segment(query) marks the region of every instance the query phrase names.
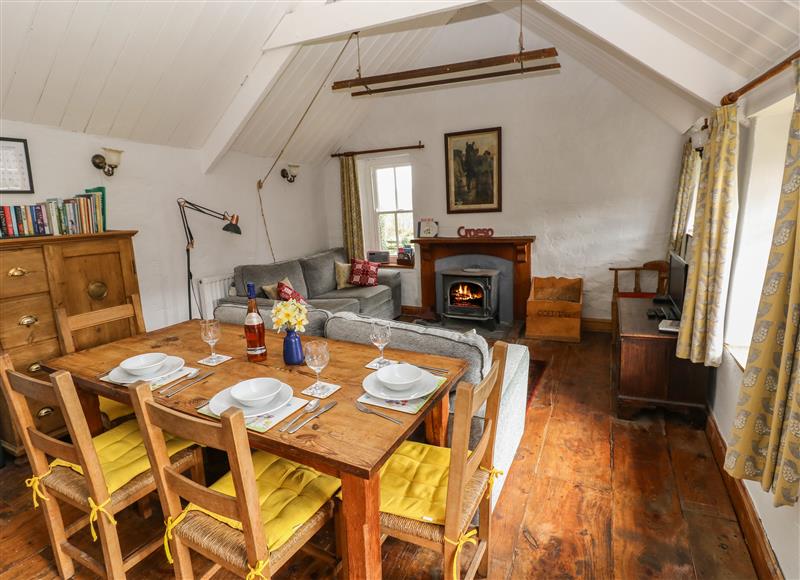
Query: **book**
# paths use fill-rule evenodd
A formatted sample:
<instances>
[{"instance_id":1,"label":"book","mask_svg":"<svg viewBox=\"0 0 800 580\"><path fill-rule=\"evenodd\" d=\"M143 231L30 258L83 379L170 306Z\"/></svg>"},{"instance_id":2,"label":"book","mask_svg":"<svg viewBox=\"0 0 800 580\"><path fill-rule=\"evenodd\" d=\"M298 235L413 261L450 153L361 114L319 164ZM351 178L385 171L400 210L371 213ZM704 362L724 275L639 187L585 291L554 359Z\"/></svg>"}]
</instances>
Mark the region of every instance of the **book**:
<instances>
[{"instance_id":1,"label":"book","mask_svg":"<svg viewBox=\"0 0 800 580\"><path fill-rule=\"evenodd\" d=\"M94 233L106 231L106 222L105 187L95 187L67 199L49 198L43 202L27 205L0 205L0 237L34 236Z\"/></svg>"}]
</instances>

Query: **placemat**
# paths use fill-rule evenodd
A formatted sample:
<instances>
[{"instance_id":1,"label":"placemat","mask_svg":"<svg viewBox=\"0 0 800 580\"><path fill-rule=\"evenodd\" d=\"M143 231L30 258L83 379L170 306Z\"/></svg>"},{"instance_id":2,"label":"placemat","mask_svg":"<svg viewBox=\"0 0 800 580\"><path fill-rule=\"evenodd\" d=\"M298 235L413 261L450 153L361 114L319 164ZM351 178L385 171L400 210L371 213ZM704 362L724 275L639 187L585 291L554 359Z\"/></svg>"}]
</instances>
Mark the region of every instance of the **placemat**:
<instances>
[{"instance_id":1,"label":"placemat","mask_svg":"<svg viewBox=\"0 0 800 580\"><path fill-rule=\"evenodd\" d=\"M365 393L356 400L365 404L402 412L409 414L417 414L431 396L437 392L439 387L448 379L445 377L437 378L437 388L426 396L415 399L400 401L389 401L375 397L367 393Z\"/></svg>"},{"instance_id":2,"label":"placemat","mask_svg":"<svg viewBox=\"0 0 800 580\"><path fill-rule=\"evenodd\" d=\"M277 410L260 416L250 418L245 420L247 428L260 433L264 433L306 405L308 400L296 397L293 397L288 403ZM208 402L197 410L199 413L212 418L218 419L219 417L208 409Z\"/></svg>"}]
</instances>

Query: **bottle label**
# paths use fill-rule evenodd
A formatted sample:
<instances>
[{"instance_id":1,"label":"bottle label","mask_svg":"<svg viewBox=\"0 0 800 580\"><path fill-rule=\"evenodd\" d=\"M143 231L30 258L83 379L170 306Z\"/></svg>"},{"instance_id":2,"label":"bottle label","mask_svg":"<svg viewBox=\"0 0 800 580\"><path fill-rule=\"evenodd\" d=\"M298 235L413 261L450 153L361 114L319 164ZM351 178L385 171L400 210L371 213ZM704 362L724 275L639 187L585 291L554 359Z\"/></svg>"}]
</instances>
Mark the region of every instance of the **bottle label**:
<instances>
[{"instance_id":1,"label":"bottle label","mask_svg":"<svg viewBox=\"0 0 800 580\"><path fill-rule=\"evenodd\" d=\"M264 346L257 346L255 347L248 347L247 350L247 354L250 355L258 355L266 353L266 347Z\"/></svg>"}]
</instances>

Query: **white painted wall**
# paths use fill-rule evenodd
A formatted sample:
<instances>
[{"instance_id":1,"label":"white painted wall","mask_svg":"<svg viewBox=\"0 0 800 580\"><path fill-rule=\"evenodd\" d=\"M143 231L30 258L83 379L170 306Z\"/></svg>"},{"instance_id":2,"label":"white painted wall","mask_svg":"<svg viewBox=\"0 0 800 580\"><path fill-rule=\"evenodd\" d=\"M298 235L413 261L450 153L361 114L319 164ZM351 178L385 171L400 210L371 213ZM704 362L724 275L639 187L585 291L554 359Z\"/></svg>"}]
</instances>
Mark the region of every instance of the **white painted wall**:
<instances>
[{"instance_id":1,"label":"white painted wall","mask_svg":"<svg viewBox=\"0 0 800 580\"><path fill-rule=\"evenodd\" d=\"M201 151L138 143L76 133L29 124L2 120L2 136L28 139L35 191L33 195L2 195L1 204L31 204L53 197L68 197L88 187L106 184L109 229L136 229L134 244L140 288L147 328L154 329L186 319L185 240L175 199L181 196L215 210L240 214L241 237L221 231L224 222L193 212L188 213L196 244L192 254L192 267L195 278L229 272L239 263L271 263L257 201L255 183L271 165L271 160L237 153L229 153L210 174L201 173ZM270 179L263 193L270 232L278 260L298 257L323 248L327 242L325 217L318 210L317 170L304 165L296 182L290 185L276 175ZM90 165L90 157L104 146L125 149L120 166L113 177L107 177Z\"/></svg>"},{"instance_id":2,"label":"white painted wall","mask_svg":"<svg viewBox=\"0 0 800 580\"><path fill-rule=\"evenodd\" d=\"M412 153L415 218L432 217L439 220L441 236L454 236L459 225L492 227L497 235L532 234L537 236L534 252L534 274L584 277L584 316L609 319L612 282L609 265L635 265L665 256L679 168L682 137L678 132L586 67L562 52L560 73L533 78L506 80L379 97L361 126L343 143L342 150L409 144L422 140L426 148ZM502 213L447 215L445 199L444 133L495 126L502 126ZM511 52L518 33L515 22L502 15L451 23L436 35L419 66ZM330 161L323 174L331 246L341 241L338 164ZM414 287L404 287L404 304L419 304L418 274L406 274L404 282L413 276ZM526 32L526 47L531 49L550 45Z\"/></svg>"},{"instance_id":3,"label":"white painted wall","mask_svg":"<svg viewBox=\"0 0 800 580\"><path fill-rule=\"evenodd\" d=\"M740 171L740 202L739 219L735 244L734 266L729 297L726 327L726 341L733 344L749 344L770 247L782 177L792 102L784 106L778 106L757 115L751 129L742 131ZM762 490L758 482L744 481L745 485L752 499L785 577L792 580L800 578L800 505L777 508L773 506L773 495ZM743 371L731 354L726 350L721 364L716 373L716 380L710 403L712 413L723 437L727 440L731 433Z\"/></svg>"}]
</instances>

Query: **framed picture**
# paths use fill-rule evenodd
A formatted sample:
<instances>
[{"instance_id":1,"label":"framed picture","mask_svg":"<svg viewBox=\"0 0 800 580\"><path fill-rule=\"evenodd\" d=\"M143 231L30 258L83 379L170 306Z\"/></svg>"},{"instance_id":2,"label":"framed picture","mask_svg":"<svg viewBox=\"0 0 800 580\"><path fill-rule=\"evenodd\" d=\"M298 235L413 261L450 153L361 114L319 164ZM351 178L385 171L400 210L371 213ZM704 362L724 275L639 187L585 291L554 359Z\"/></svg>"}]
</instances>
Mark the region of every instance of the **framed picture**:
<instances>
[{"instance_id":1,"label":"framed picture","mask_svg":"<svg viewBox=\"0 0 800 580\"><path fill-rule=\"evenodd\" d=\"M445 134L447 213L501 212L501 127L490 128Z\"/></svg>"},{"instance_id":2,"label":"framed picture","mask_svg":"<svg viewBox=\"0 0 800 580\"><path fill-rule=\"evenodd\" d=\"M431 218L424 218L418 221L417 228L417 236L421 238L438 237L438 221L436 221Z\"/></svg>"},{"instance_id":3,"label":"framed picture","mask_svg":"<svg viewBox=\"0 0 800 580\"><path fill-rule=\"evenodd\" d=\"M10 138L0 137L0 192L7 193L34 193L30 160L28 151L27 140Z\"/></svg>"}]
</instances>

